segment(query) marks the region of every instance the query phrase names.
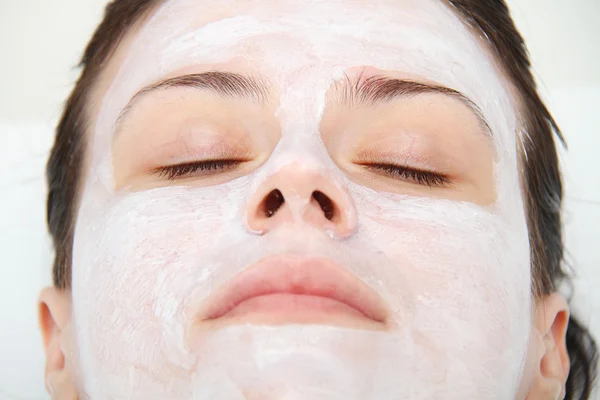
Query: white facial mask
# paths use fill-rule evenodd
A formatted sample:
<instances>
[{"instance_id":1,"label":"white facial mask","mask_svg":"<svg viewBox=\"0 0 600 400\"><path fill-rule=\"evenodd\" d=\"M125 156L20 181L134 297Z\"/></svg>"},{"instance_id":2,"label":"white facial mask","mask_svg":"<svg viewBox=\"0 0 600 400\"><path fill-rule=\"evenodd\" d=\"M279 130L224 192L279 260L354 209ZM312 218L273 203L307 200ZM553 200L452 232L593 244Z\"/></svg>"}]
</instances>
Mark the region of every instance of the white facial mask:
<instances>
[{"instance_id":1,"label":"white facial mask","mask_svg":"<svg viewBox=\"0 0 600 400\"><path fill-rule=\"evenodd\" d=\"M530 324L530 279L528 238L517 172L515 111L505 83L482 48L457 17L438 0L340 1L227 1L213 2L170 0L142 27L105 98L94 130L90 172L86 181L76 228L73 261L73 301L81 392L93 399L349 399L372 400L415 399L513 399L517 393L527 352ZM364 66L404 72L462 91L479 105L491 128L498 158L495 165L498 202L487 208L469 203L379 192L361 186L347 179L330 158L318 133L327 91L349 68ZM283 136L268 161L250 175L212 187L167 187L137 192L115 191L111 156L112 126L121 110L139 89L180 68L225 62L239 56L252 63L280 89L279 119ZM269 255L282 253L324 257L334 260L379 293L392 310L393 331L381 332L315 325L262 326L240 325L190 338L189 334L198 305L248 266ZM251 231L246 224L246 207L258 187L284 168L303 168L328 180L351 198L353 207L346 211L357 227L347 238L336 237L296 219L294 223L263 235Z\"/></svg>"}]
</instances>

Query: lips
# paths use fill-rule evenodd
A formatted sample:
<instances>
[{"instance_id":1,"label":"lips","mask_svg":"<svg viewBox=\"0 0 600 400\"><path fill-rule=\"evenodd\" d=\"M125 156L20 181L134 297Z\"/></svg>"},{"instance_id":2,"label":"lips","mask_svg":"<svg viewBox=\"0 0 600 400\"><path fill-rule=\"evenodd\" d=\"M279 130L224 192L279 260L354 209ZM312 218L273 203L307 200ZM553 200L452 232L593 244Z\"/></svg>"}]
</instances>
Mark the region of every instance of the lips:
<instances>
[{"instance_id":1,"label":"lips","mask_svg":"<svg viewBox=\"0 0 600 400\"><path fill-rule=\"evenodd\" d=\"M206 321L230 318L240 318L257 313L282 315L294 322L294 316L310 314L343 314L384 324L388 315L381 297L369 287L337 264L328 259L285 256L273 256L262 260L247 269L211 297L201 313L202 320Z\"/></svg>"}]
</instances>

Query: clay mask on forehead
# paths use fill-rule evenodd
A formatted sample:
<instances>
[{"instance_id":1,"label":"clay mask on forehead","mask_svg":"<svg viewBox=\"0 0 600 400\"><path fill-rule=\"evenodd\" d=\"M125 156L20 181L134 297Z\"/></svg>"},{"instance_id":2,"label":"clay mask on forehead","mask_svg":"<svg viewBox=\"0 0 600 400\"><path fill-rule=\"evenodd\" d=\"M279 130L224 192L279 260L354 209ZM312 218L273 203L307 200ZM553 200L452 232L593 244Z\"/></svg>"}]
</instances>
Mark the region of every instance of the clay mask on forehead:
<instances>
[{"instance_id":1,"label":"clay mask on forehead","mask_svg":"<svg viewBox=\"0 0 600 400\"><path fill-rule=\"evenodd\" d=\"M76 227L73 269L73 298L81 392L93 399L509 399L517 396L528 344L531 304L528 241L517 172L515 111L505 83L487 52L446 5L438 1L227 1L215 2L170 0L157 11L136 35L109 90L105 94L93 133L89 168ZM473 200L386 190L355 179L336 162L321 132L333 106L331 91L346 80L357 79L357 71L394 73L461 91L478 105L492 132L477 132L494 147L489 160L493 167L494 200L481 204ZM184 71L225 71L233 65L243 65L264 78L276 105L271 116L278 129L278 141L261 164L244 175L207 185L168 184L139 189L117 185L119 140L125 140L135 121L123 125L117 134L114 129L121 110L141 88ZM208 298L254 263L274 254L329 258L378 294L390 312L383 330L324 324L267 325L238 323L219 329L203 329L197 313ZM249 210L261 190L307 176L327 191L340 194L344 227L310 224L301 217L308 201L299 194L288 201L290 220L270 230L252 229ZM202 160L218 141L202 126L202 113L199 109L188 132L205 132L198 144L183 147ZM188 89L171 97L164 90L164 103L175 107L164 112L166 122L186 111L182 98L193 96ZM150 137L138 137L139 153L152 158L152 150L143 146ZM240 130L252 126L258 136L262 126L239 118ZM183 152L171 157L191 157Z\"/></svg>"}]
</instances>

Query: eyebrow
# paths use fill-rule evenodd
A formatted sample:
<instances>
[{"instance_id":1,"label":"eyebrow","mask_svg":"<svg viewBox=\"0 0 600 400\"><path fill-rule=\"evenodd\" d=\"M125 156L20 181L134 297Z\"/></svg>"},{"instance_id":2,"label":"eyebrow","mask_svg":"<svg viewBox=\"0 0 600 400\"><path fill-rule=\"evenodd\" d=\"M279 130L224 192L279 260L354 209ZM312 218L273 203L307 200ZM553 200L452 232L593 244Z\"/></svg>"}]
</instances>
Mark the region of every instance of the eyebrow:
<instances>
[{"instance_id":1,"label":"eyebrow","mask_svg":"<svg viewBox=\"0 0 600 400\"><path fill-rule=\"evenodd\" d=\"M256 102L265 102L269 94L269 87L263 80L249 76L228 72L212 71L201 73L184 75L165 79L157 83L151 84L143 88L135 94L124 108L120 112L115 122L113 129L116 135L121 125L138 101L143 97L153 92L174 88L183 87L210 91L219 95L225 98L232 99L237 98L250 100Z\"/></svg>"},{"instance_id":2,"label":"eyebrow","mask_svg":"<svg viewBox=\"0 0 600 400\"><path fill-rule=\"evenodd\" d=\"M360 74L355 81L346 75L344 80L334 85L334 95L345 104L350 106L361 105L373 106L380 103L389 102L399 98L409 98L424 94L439 94L455 98L464 104L475 114L487 136L492 136L492 131L490 126L479 106L468 97L459 91L440 85L380 76L373 76L365 78ZM236 98L250 100L256 102L265 102L269 96L269 86L264 79L230 72L212 71L195 74L191 74L169 78L147 86L138 91L121 111L114 125L114 131L116 136L120 126L139 100L150 93L171 88L184 87L211 91L225 98L232 99Z\"/></svg>"},{"instance_id":3,"label":"eyebrow","mask_svg":"<svg viewBox=\"0 0 600 400\"><path fill-rule=\"evenodd\" d=\"M359 74L358 79L354 80L346 76L344 80L335 86L335 96L345 104L349 106L363 105L372 106L382 103L389 102L399 98L409 98L424 94L439 94L457 99L470 109L476 116L487 136L492 136L492 131L490 126L479 106L466 95L457 90L435 84L400 79L383 76L374 76L366 78Z\"/></svg>"}]
</instances>

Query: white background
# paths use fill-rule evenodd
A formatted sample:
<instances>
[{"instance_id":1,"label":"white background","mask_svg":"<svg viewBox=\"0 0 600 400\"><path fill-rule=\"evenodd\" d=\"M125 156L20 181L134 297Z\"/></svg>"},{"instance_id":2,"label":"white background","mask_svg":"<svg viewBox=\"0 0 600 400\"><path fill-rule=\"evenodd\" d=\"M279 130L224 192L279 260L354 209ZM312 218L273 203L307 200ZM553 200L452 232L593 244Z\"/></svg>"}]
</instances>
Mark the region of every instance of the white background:
<instances>
[{"instance_id":1,"label":"white background","mask_svg":"<svg viewBox=\"0 0 600 400\"><path fill-rule=\"evenodd\" d=\"M37 328L36 303L39 288L50 283L51 252L45 225L45 185L43 170L55 125L63 104L78 74L75 66L84 47L100 18L105 0L0 0L0 399L46 399L43 383L43 353ZM576 305L579 313L600 338L600 153L600 36L600 0L509 0L515 20L528 42L536 73L549 106L563 129L569 145L569 151L562 153L567 195L565 218L569 259L578 271Z\"/></svg>"}]
</instances>

